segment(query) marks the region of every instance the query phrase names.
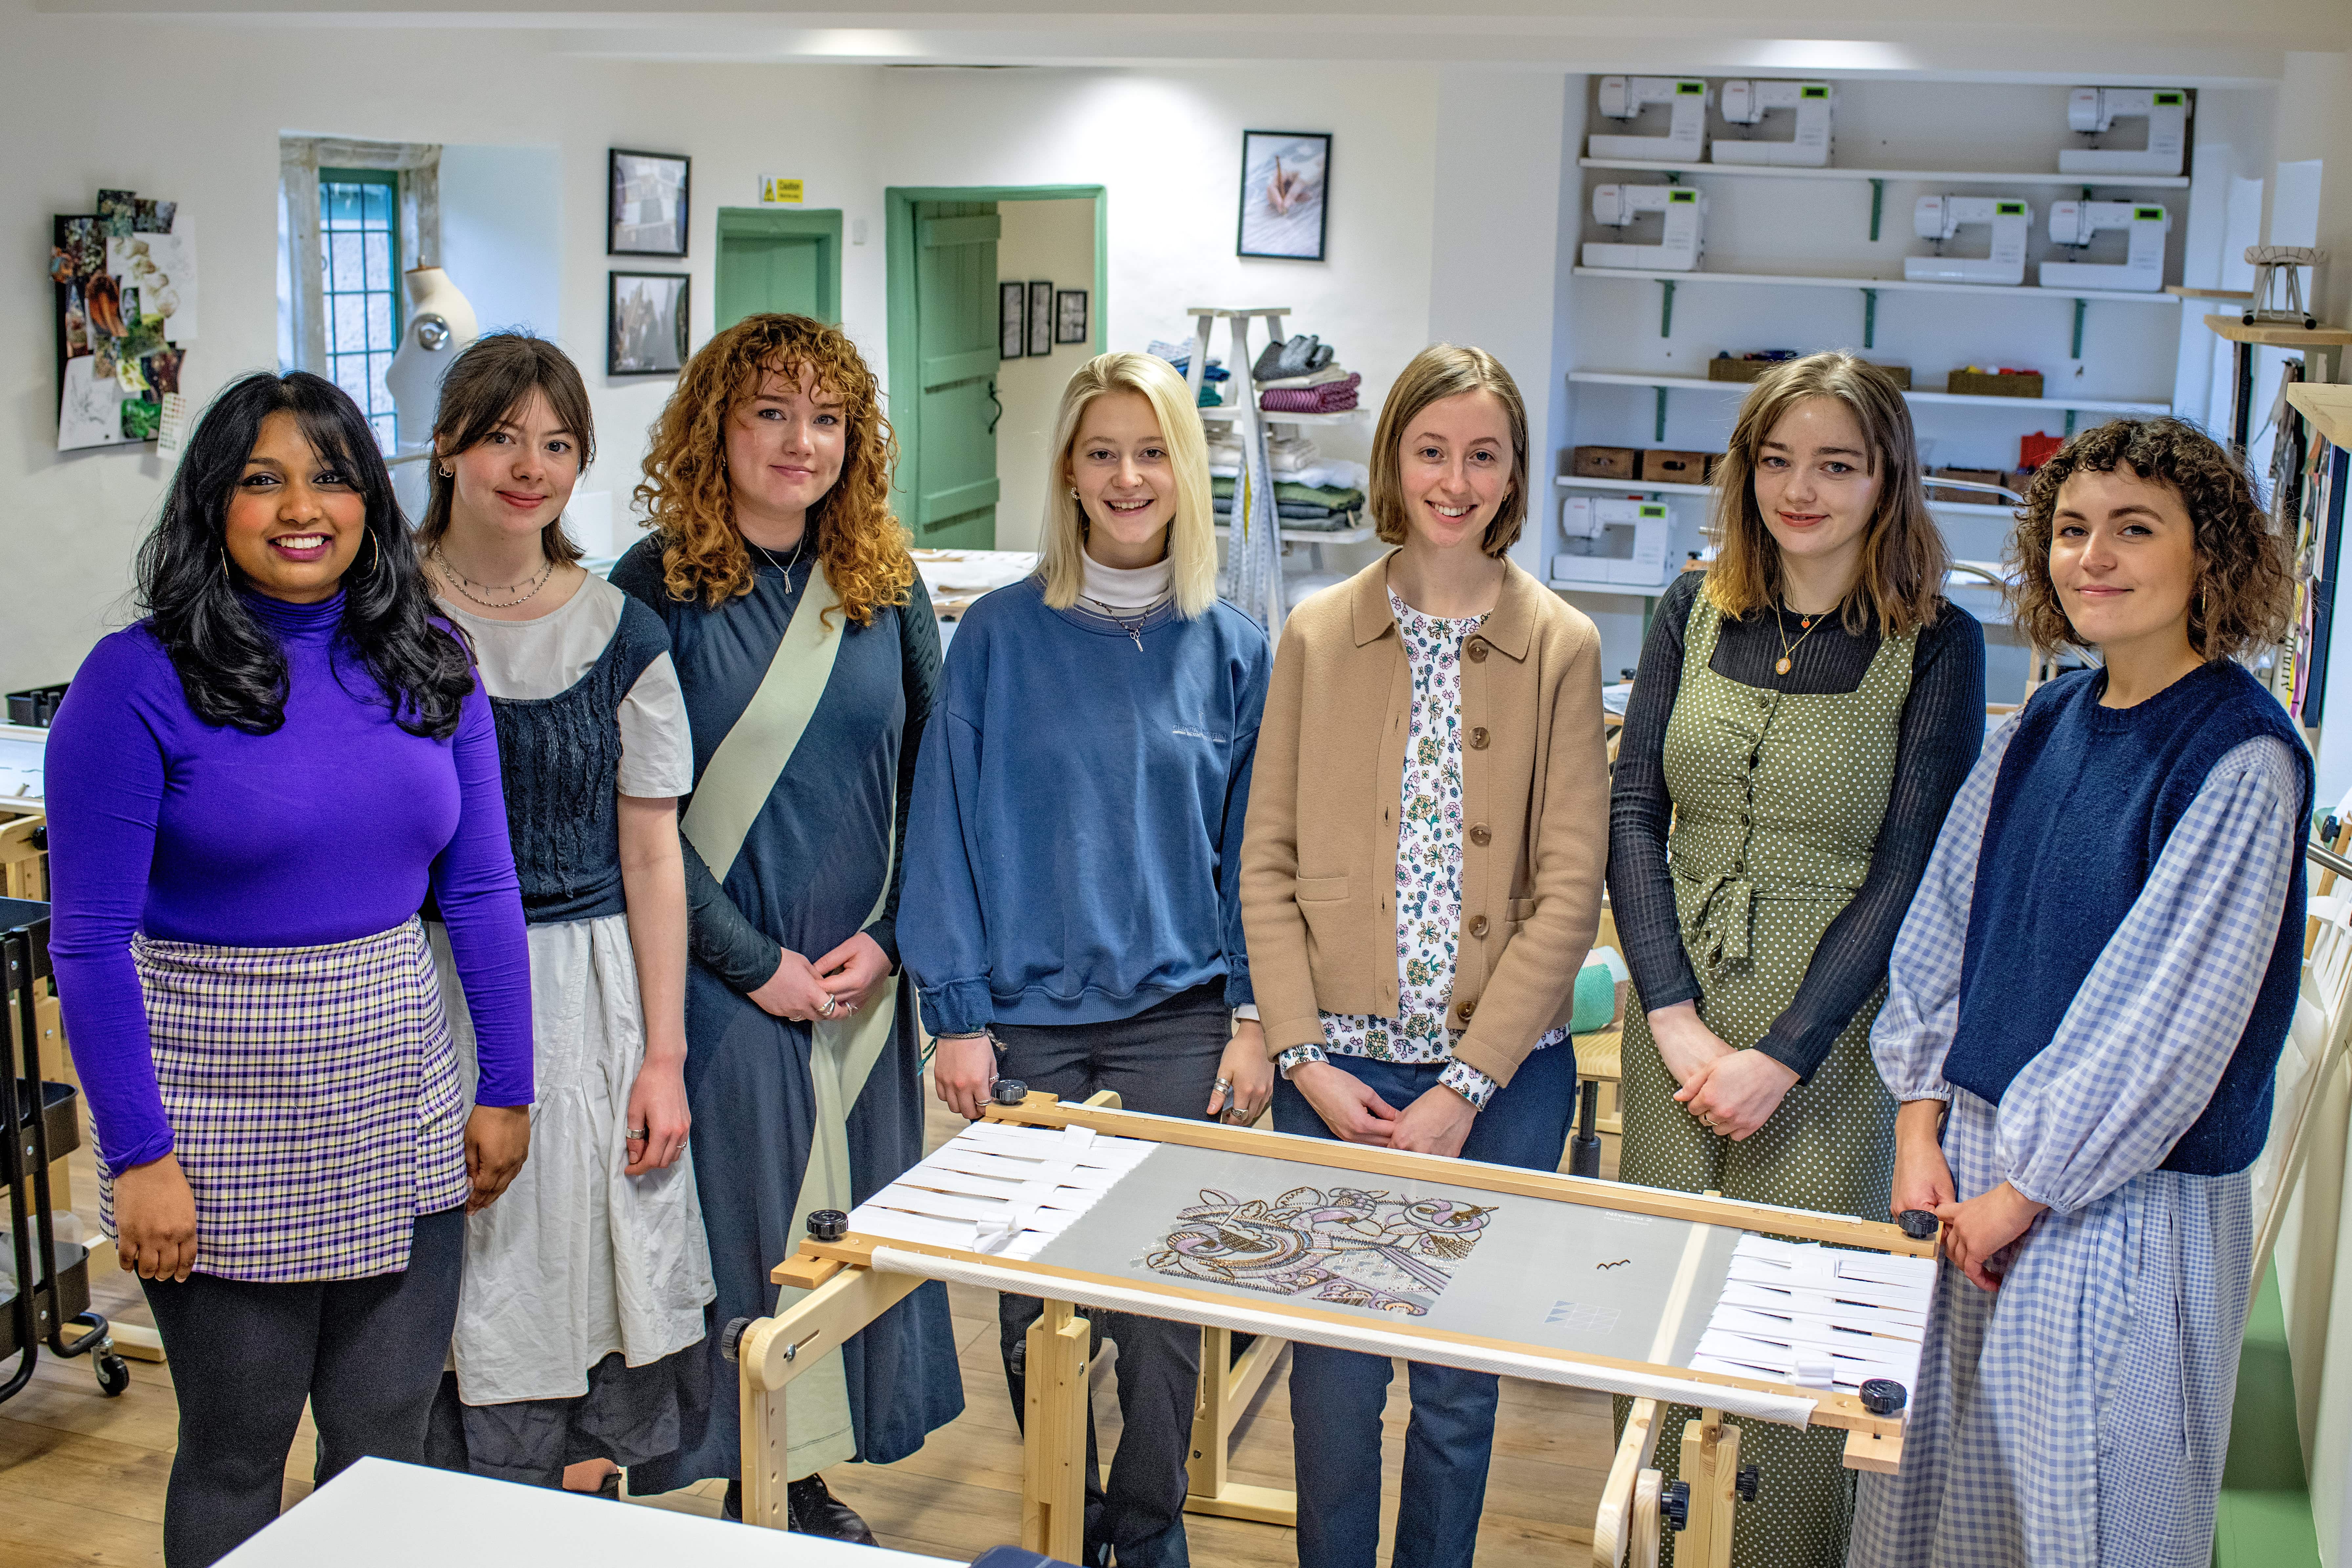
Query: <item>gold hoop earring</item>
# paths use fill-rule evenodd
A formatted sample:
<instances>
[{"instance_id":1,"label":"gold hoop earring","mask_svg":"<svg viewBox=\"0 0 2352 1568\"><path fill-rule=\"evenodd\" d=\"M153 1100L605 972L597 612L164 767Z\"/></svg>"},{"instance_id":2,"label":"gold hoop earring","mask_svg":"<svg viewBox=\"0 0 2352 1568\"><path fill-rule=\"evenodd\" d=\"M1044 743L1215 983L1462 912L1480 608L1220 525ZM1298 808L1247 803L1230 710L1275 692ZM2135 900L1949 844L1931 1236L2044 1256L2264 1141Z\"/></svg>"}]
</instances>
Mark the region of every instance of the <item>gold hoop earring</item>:
<instances>
[{"instance_id":1,"label":"gold hoop earring","mask_svg":"<svg viewBox=\"0 0 2352 1568\"><path fill-rule=\"evenodd\" d=\"M228 554L224 542L221 550L220 558L221 572L225 584L234 587L233 579L230 574Z\"/></svg>"},{"instance_id":2,"label":"gold hoop earring","mask_svg":"<svg viewBox=\"0 0 2352 1568\"><path fill-rule=\"evenodd\" d=\"M439 477L446 479L454 478L453 470L447 467L444 466L437 468L437 473Z\"/></svg>"},{"instance_id":3,"label":"gold hoop earring","mask_svg":"<svg viewBox=\"0 0 2352 1568\"><path fill-rule=\"evenodd\" d=\"M371 577L382 569L381 547L373 530L370 529L366 534L372 548L372 559L369 574Z\"/></svg>"}]
</instances>

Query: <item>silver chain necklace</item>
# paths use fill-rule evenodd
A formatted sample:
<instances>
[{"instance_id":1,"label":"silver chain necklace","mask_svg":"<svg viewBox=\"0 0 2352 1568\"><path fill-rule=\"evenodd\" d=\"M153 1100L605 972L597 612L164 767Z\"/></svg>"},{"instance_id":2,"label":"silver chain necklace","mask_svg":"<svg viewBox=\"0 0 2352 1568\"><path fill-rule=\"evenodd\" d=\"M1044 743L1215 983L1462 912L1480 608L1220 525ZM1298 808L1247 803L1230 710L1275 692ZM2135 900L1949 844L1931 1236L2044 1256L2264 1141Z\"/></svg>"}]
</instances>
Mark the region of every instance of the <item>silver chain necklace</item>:
<instances>
[{"instance_id":1,"label":"silver chain necklace","mask_svg":"<svg viewBox=\"0 0 2352 1568\"><path fill-rule=\"evenodd\" d=\"M431 552L431 559L459 595L482 607L495 609L516 607L530 601L551 579L556 562L550 556L533 579L528 579L530 586L517 596L502 600L487 599L473 591L478 588L486 593L513 595L523 584L495 585L475 583L457 571L447 560L436 543Z\"/></svg>"},{"instance_id":2,"label":"silver chain necklace","mask_svg":"<svg viewBox=\"0 0 2352 1568\"><path fill-rule=\"evenodd\" d=\"M1167 595L1156 595L1153 602L1130 615L1125 615L1106 603L1087 595L1079 595L1128 633L1139 651L1144 651L1139 631L1139 624L1150 616Z\"/></svg>"},{"instance_id":3,"label":"silver chain necklace","mask_svg":"<svg viewBox=\"0 0 2352 1568\"><path fill-rule=\"evenodd\" d=\"M807 541L809 530L804 522L803 532L793 546L790 561L779 563L772 552L747 535L743 535L745 542L756 550L783 574L789 586L790 571L798 562Z\"/></svg>"}]
</instances>

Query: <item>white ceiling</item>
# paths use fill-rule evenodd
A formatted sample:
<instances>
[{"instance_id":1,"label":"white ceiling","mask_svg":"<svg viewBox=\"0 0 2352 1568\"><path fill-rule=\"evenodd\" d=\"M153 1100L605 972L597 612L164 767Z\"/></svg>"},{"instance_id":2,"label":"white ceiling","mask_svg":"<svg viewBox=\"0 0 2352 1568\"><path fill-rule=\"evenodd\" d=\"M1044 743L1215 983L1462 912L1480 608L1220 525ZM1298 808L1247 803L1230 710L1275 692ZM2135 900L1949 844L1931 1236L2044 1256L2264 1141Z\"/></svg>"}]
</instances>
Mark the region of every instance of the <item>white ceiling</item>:
<instances>
[{"instance_id":1,"label":"white ceiling","mask_svg":"<svg viewBox=\"0 0 2352 1568\"><path fill-rule=\"evenodd\" d=\"M1779 0L1765 13L1750 0L1474 0L1455 12L1432 10L1432 0L1284 0L1246 12L1174 8L1162 0L1026 0L1021 12L994 10L982 0L874 0L853 12L776 0L704 0L671 9L635 0L519 0L462 12L425 0L33 0L37 13L238 27L323 26L526 31L565 54L654 61L1072 67L1347 60L1472 65L1545 70L1663 70L2064 81L2090 79L2221 87L2276 80L2285 50L2341 51L2352 47L2352 0Z\"/></svg>"}]
</instances>

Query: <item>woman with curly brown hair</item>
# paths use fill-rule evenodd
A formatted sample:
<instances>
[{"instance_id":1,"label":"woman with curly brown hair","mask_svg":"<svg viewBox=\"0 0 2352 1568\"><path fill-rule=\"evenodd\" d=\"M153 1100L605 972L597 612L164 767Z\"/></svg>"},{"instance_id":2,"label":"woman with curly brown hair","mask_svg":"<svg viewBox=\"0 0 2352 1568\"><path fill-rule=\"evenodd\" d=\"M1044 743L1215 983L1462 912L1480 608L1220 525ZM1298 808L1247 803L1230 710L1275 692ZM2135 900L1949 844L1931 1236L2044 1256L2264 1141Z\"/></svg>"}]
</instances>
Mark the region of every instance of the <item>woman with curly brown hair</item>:
<instances>
[{"instance_id":1,"label":"woman with curly brown hair","mask_svg":"<svg viewBox=\"0 0 2352 1568\"><path fill-rule=\"evenodd\" d=\"M2296 1003L2313 764L2284 709L2234 658L2282 634L2292 601L2286 553L2239 465L2192 426L2123 420L2075 437L2037 475L2010 550L2018 623L2037 644L2095 649L2101 666L2051 681L1990 742L1954 804L1892 955L1888 998L1872 1036L1876 1064L1901 1106L1891 1208L1931 1210L1944 1224L1941 1300L1929 1321L1899 1475L1863 1477L1850 1564L2185 1568L2208 1563L2251 1278L2250 1166L2266 1140L2275 1064Z\"/></svg>"},{"instance_id":2,"label":"woman with curly brown hair","mask_svg":"<svg viewBox=\"0 0 2352 1568\"><path fill-rule=\"evenodd\" d=\"M683 817L691 956L685 1003L692 1155L718 1290L698 1363L709 1384L683 1403L679 1452L630 1471L633 1491L729 1479L730 1514L740 1514L737 1377L719 1355L723 1324L777 1308L768 1269L796 1247L809 1212L848 1208L921 1157L920 1058L914 1006L898 970L898 843L941 660L935 621L887 498L895 446L873 374L842 331L803 317L761 313L721 331L692 357L657 425L636 493L655 531L620 561L611 578L666 621L693 739L695 786ZM912 1452L962 1405L944 1287L928 1284L792 1386L789 1523L803 1531L871 1542L862 1521L829 1493L817 1470L850 1458L887 1463Z\"/></svg>"}]
</instances>

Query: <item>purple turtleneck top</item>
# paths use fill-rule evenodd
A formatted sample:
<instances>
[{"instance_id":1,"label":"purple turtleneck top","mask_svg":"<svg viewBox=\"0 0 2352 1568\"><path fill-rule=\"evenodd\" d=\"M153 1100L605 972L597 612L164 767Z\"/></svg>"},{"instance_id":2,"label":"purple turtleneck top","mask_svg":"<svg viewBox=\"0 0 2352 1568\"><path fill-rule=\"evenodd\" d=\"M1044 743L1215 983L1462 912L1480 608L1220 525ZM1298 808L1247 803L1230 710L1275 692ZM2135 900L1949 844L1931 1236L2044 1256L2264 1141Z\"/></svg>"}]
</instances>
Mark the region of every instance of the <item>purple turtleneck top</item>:
<instances>
[{"instance_id":1,"label":"purple turtleneck top","mask_svg":"<svg viewBox=\"0 0 2352 1568\"><path fill-rule=\"evenodd\" d=\"M50 731L46 762L53 900L51 952L69 1038L106 1167L118 1172L166 1154L173 1146L152 1063L143 998L129 947L134 931L163 940L244 947L294 947L342 942L394 929L418 913L429 889L444 921L478 1037L479 1105L524 1106L533 1099L528 952L518 880L509 848L491 710L478 684L450 740L437 741L399 729L375 680L347 647L330 656L343 608L341 595L307 606L249 595L244 602L285 647L290 676L283 726L267 736L207 724L190 709L170 658L144 622L103 638L81 666Z\"/></svg>"}]
</instances>

